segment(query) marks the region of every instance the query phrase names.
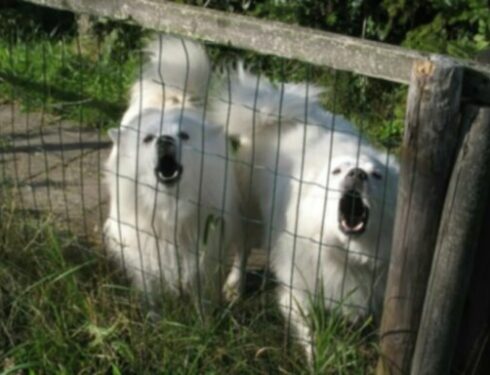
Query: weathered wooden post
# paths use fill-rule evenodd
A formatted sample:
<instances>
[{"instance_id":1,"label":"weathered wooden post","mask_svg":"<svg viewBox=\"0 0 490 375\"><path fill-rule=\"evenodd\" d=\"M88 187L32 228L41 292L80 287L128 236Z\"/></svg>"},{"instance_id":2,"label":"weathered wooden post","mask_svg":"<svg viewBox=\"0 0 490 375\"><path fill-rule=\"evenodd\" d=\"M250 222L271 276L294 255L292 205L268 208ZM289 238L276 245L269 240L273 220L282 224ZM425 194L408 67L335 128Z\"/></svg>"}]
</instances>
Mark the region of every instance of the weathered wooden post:
<instances>
[{"instance_id":1,"label":"weathered wooden post","mask_svg":"<svg viewBox=\"0 0 490 375\"><path fill-rule=\"evenodd\" d=\"M476 241L478 247L475 253L474 265L465 302L464 311L462 315L451 367L452 373L470 373L476 375L490 374L490 343L488 339L490 335L490 290L488 286L490 282L490 250L490 230L490 197L486 204L485 215L480 226L480 233ZM490 66L490 48L477 54L476 61ZM481 99L490 100L490 95L481 93L472 98L488 108L490 104ZM490 74L485 74L484 78L476 77L475 81L480 83L483 88L486 80L486 87L490 87Z\"/></svg>"},{"instance_id":2,"label":"weathered wooden post","mask_svg":"<svg viewBox=\"0 0 490 375\"><path fill-rule=\"evenodd\" d=\"M464 127L469 128L461 145L451 178L444 207L430 276L411 369L411 375L427 375L448 374L451 364L468 285L473 268L473 260L490 191L490 108L480 109L468 105L463 112Z\"/></svg>"},{"instance_id":3,"label":"weathered wooden post","mask_svg":"<svg viewBox=\"0 0 490 375\"><path fill-rule=\"evenodd\" d=\"M490 374L490 342L488 339L490 336L490 257L490 199L487 199L486 214L482 222L478 239L478 249L476 250L473 270L467 294L464 312L462 316L453 357L451 369L452 373L458 374L486 375Z\"/></svg>"},{"instance_id":4,"label":"weathered wooden post","mask_svg":"<svg viewBox=\"0 0 490 375\"><path fill-rule=\"evenodd\" d=\"M409 373L418 328L438 232L440 219L448 184L460 138L459 114L462 86L463 70L458 64L447 58L436 56L429 60L413 62L407 107L404 137L401 152L401 166L398 195L398 204L391 260L380 332L380 346L381 352L376 374L405 374Z\"/></svg>"}]
</instances>

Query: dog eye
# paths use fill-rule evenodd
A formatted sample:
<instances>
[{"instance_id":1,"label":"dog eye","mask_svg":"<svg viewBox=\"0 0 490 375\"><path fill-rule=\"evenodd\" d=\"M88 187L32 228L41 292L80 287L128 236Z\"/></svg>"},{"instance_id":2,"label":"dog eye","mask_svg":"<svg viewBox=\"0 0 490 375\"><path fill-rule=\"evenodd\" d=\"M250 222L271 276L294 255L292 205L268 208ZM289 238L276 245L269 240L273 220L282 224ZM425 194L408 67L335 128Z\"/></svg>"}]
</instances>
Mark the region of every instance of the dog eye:
<instances>
[{"instance_id":1,"label":"dog eye","mask_svg":"<svg viewBox=\"0 0 490 375\"><path fill-rule=\"evenodd\" d=\"M182 140L184 140L184 141L189 139L189 137L188 133L182 131L178 133L178 137Z\"/></svg>"},{"instance_id":2,"label":"dog eye","mask_svg":"<svg viewBox=\"0 0 490 375\"><path fill-rule=\"evenodd\" d=\"M382 175L378 172L377 171L373 171L371 174L375 179L380 180L382 179Z\"/></svg>"},{"instance_id":3,"label":"dog eye","mask_svg":"<svg viewBox=\"0 0 490 375\"><path fill-rule=\"evenodd\" d=\"M335 168L332 172L333 175L337 175L341 172L341 168L337 167L338 168Z\"/></svg>"},{"instance_id":4,"label":"dog eye","mask_svg":"<svg viewBox=\"0 0 490 375\"><path fill-rule=\"evenodd\" d=\"M148 143L152 141L155 137L154 135L150 134L148 136L147 134L143 140L144 143Z\"/></svg>"}]
</instances>

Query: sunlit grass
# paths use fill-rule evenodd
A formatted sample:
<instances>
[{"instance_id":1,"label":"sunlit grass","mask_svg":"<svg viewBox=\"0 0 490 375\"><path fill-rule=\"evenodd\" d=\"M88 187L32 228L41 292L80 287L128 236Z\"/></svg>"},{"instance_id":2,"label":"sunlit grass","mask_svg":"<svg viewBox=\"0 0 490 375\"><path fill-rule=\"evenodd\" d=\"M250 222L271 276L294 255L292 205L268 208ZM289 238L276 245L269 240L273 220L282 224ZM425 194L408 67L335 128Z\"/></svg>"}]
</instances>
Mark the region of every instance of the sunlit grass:
<instances>
[{"instance_id":1,"label":"sunlit grass","mask_svg":"<svg viewBox=\"0 0 490 375\"><path fill-rule=\"evenodd\" d=\"M116 38L108 36L101 45L93 38L50 39L46 36L31 40L14 40L7 38L0 38L0 97L16 101L27 111L45 111L80 123L85 126L104 128L117 125L126 106L128 88L138 73L141 56L138 52L121 54L115 45Z\"/></svg>"},{"instance_id":2,"label":"sunlit grass","mask_svg":"<svg viewBox=\"0 0 490 375\"><path fill-rule=\"evenodd\" d=\"M322 297L324 293L320 292L316 299L311 301L309 320L312 331L316 333L314 340L314 354L313 372L319 374L334 374L363 375L373 372L378 350L376 343L376 338L373 331L374 326L370 318L354 323L347 320L341 314L342 301L332 310L327 314L325 310Z\"/></svg>"},{"instance_id":3,"label":"sunlit grass","mask_svg":"<svg viewBox=\"0 0 490 375\"><path fill-rule=\"evenodd\" d=\"M295 373L301 361L299 355L288 358L283 355L282 340L282 324L274 309L263 309L253 300L248 300L230 310L225 308L204 325L189 303L170 299L164 301L158 310L162 317L156 321L149 318L140 296L129 288L115 266L108 263L102 251L66 234L56 233L50 218L30 219L9 208L2 207L0 281L2 292L0 318L0 363L11 369L29 369L37 373L190 373L242 373L246 374L265 373L283 368L288 372Z\"/></svg>"},{"instance_id":4,"label":"sunlit grass","mask_svg":"<svg viewBox=\"0 0 490 375\"><path fill-rule=\"evenodd\" d=\"M272 295L264 305L263 298L254 294L232 307L224 307L204 324L189 302L163 297L158 311L160 318L155 320L145 307L141 295L131 289L121 272L106 258L102 249L59 231L49 217L32 218L14 209L10 203L1 207L0 242L0 366L7 373L13 373L17 370L31 374L44 373L131 374L154 373L177 374L266 374L273 373L296 374L300 373L363 374L370 369L373 356L372 344L360 330L354 329L334 315L316 314L318 352L317 363L311 368L306 365L301 350L295 345L286 347L284 323L277 310Z\"/></svg>"}]
</instances>

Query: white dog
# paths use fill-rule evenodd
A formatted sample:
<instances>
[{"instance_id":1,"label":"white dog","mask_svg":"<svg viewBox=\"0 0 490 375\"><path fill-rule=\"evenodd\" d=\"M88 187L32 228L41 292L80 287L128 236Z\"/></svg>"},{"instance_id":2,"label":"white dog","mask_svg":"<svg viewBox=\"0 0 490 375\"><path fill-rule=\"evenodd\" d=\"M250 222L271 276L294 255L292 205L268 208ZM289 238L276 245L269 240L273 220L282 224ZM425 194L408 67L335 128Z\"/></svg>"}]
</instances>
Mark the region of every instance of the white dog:
<instances>
[{"instance_id":1,"label":"white dog","mask_svg":"<svg viewBox=\"0 0 490 375\"><path fill-rule=\"evenodd\" d=\"M264 224L262 246L271 252L271 265L279 285L279 303L286 320L304 345L311 361L313 353L312 346L313 335L308 319L312 302L321 299L328 310L337 307L348 319L355 320L369 313L379 313L382 303L394 221L398 167L393 159L373 148L349 122L324 110L319 103L319 89L308 85L286 84L276 88L267 79L255 77L240 68L226 80L214 114L216 121L225 125L240 141L236 163L242 186L252 188L245 193L250 221L262 220Z\"/></svg>"},{"instance_id":2,"label":"white dog","mask_svg":"<svg viewBox=\"0 0 490 375\"><path fill-rule=\"evenodd\" d=\"M106 165L106 181L110 194L110 212L104 228L107 247L128 272L135 284L150 296L163 290L178 294L182 292L191 294L202 308L220 301L233 241L241 255L241 231L238 194L233 168L228 165L228 141L221 128L206 120L204 103L210 72L210 65L206 52L200 44L187 40L169 36L161 37L149 46L150 61L144 66L140 79L132 87L130 103L119 129L110 129L109 134L114 144ZM225 287L228 297L236 294L242 273L236 270L230 274Z\"/></svg>"}]
</instances>

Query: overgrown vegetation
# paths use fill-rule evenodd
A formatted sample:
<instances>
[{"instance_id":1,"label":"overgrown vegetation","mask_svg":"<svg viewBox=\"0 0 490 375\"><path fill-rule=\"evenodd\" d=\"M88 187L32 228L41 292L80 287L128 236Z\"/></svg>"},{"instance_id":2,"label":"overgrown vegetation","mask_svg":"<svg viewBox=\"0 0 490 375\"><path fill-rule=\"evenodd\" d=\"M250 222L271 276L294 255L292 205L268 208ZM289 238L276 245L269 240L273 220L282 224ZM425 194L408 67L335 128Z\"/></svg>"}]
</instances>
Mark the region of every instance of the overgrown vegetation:
<instances>
[{"instance_id":1,"label":"overgrown vegetation","mask_svg":"<svg viewBox=\"0 0 490 375\"><path fill-rule=\"evenodd\" d=\"M436 52L464 58L472 58L477 52L490 47L490 9L486 0L416 0L412 1L400 0L273 0L252 1L248 0L177 0L178 2L198 5L271 19L300 25L404 46L430 52Z\"/></svg>"},{"instance_id":2,"label":"overgrown vegetation","mask_svg":"<svg viewBox=\"0 0 490 375\"><path fill-rule=\"evenodd\" d=\"M254 294L233 308L224 308L206 324L202 323L190 304L167 298L159 309L161 320L149 319L140 295L128 288L128 284L113 265L108 264L102 250L91 244L84 244L79 239L58 231L49 217L31 218L11 205L0 206L0 307L0 368L3 374L27 373L31 374L78 373L101 374L198 374L256 374L275 373L296 374L306 372L302 357L296 348L285 351L283 322L271 299L265 307ZM376 348L361 333L359 329L350 327L334 316L323 316L318 342L329 343L321 347L324 354L318 366L325 374L366 374L372 364ZM323 363L328 359L328 367Z\"/></svg>"},{"instance_id":3,"label":"overgrown vegetation","mask_svg":"<svg viewBox=\"0 0 490 375\"><path fill-rule=\"evenodd\" d=\"M141 60L140 54L136 52L141 46L143 33L140 28L132 26L112 26L111 22L97 24L90 36L77 37L72 28L66 26L62 33L55 22L49 27L25 18L27 13L16 12L12 10L1 15L0 22L6 17L11 29L0 28L0 80L7 84L0 85L0 97L18 101L25 110L44 110L76 121L85 126L104 128L117 125L126 105L128 87L137 75Z\"/></svg>"},{"instance_id":4,"label":"overgrown vegetation","mask_svg":"<svg viewBox=\"0 0 490 375\"><path fill-rule=\"evenodd\" d=\"M76 38L76 19L72 15L20 3L2 11L0 26L0 78L8 84L0 86L0 95L18 99L27 107L48 110L93 126L106 128L117 124L125 105L128 86L137 74L141 58L139 51L147 32L137 27L99 19L87 35ZM458 1L448 0L417 1L407 4L405 0L359 0L343 1L337 0L321 1L277 0L249 1L239 0L215 1L189 0L184 2L271 19L388 42L426 51L443 53L471 59L477 52L489 48L490 32L490 10L485 0ZM220 47L213 50L215 61L243 59L249 67L277 80L302 81L306 79L329 88L325 97L325 105L331 110L344 115L360 126L374 141L385 146L396 147L401 137L405 105L406 87L350 74L320 69L296 62Z\"/></svg>"},{"instance_id":5,"label":"overgrown vegetation","mask_svg":"<svg viewBox=\"0 0 490 375\"><path fill-rule=\"evenodd\" d=\"M88 34L77 37L75 17L69 13L50 10L19 2L3 10L0 16L0 77L7 85L0 85L0 95L20 100L26 108L49 110L92 126L107 128L117 124L125 107L128 87L138 73L141 57L139 50L148 32L137 27L100 19L93 24ZM409 4L404 0L306 0L264 0L260 1L238 0L186 0L181 2L282 21L405 46L411 48L469 58L490 46L490 9L486 0L417 0ZM344 115L360 126L375 143L395 148L401 139L405 105L406 87L350 74L312 67L305 64L228 48L218 47L213 52L216 61L243 59L249 67L277 80L302 81L306 79L329 88L325 97L325 105L331 110Z\"/></svg>"}]
</instances>

